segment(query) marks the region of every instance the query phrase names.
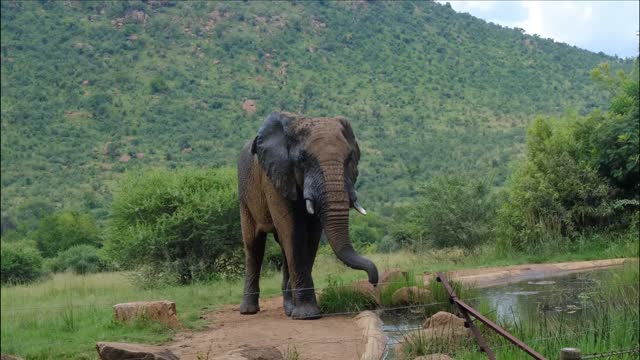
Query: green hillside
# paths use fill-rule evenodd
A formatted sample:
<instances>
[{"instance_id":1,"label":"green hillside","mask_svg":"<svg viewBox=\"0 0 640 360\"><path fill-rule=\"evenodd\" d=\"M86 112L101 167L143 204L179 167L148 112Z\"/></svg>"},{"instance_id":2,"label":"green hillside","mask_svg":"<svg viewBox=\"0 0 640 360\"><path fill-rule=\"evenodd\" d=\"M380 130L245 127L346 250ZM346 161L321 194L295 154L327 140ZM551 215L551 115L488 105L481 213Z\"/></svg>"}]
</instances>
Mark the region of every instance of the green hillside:
<instances>
[{"instance_id":1,"label":"green hillside","mask_svg":"<svg viewBox=\"0 0 640 360\"><path fill-rule=\"evenodd\" d=\"M275 110L301 111L311 116L344 114L352 121L363 152L359 185L364 205L383 210L412 197L416 184L437 174L493 170L498 184L507 177L509 160L522 149L526 127L537 114L557 114L571 107L582 113L606 104L606 95L592 84L589 71L605 60L628 67L631 63L497 26L433 2L222 2L155 1L99 2L3 1L1 11L1 99L2 213L14 217L32 209L53 208L87 209L104 218L115 181L125 171L139 167L233 166L244 141L252 138L266 115ZM255 114L242 109L246 99L255 101Z\"/></svg>"}]
</instances>

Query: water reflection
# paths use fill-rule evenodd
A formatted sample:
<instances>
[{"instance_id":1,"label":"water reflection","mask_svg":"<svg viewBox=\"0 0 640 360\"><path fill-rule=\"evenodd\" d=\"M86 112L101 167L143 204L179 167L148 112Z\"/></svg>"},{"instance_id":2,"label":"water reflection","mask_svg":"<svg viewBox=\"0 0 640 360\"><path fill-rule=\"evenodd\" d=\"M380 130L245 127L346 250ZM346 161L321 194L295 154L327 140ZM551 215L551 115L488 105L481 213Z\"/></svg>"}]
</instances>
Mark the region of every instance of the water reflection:
<instances>
[{"instance_id":1,"label":"water reflection","mask_svg":"<svg viewBox=\"0 0 640 360\"><path fill-rule=\"evenodd\" d=\"M558 277L550 278L543 281L530 281L492 288L478 290L480 298L487 303L494 312L499 322L512 323L519 321L523 316L543 313L548 316L571 314L578 314L584 307L585 301L589 299L590 295L598 286L601 280L608 275L607 271L579 273ZM471 302L477 304L478 300Z\"/></svg>"}]
</instances>

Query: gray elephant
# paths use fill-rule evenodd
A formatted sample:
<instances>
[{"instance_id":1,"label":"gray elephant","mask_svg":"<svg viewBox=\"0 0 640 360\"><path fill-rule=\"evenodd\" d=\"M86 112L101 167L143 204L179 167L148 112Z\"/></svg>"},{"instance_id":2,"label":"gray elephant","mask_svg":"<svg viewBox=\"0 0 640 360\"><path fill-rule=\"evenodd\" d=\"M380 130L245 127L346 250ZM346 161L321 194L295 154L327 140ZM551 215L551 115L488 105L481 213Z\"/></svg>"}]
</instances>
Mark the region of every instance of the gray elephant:
<instances>
[{"instance_id":1,"label":"gray elephant","mask_svg":"<svg viewBox=\"0 0 640 360\"><path fill-rule=\"evenodd\" d=\"M245 282L244 295L240 310L241 314L256 314L259 310L259 280L267 233L273 233L281 247L284 258L282 287L285 313L295 319L310 319L319 318L321 314L317 304L311 273L321 234L325 231L328 242L339 259L349 267L366 271L370 282L375 286L378 281L378 270L372 262L356 253L349 238L349 209L353 208L365 215L365 211L358 203L355 188L358 172L357 166L360 158L360 151L349 122L343 118L309 118L295 114L274 112L267 117L254 140L246 144L241 153L238 165L239 191L241 222L245 253Z\"/></svg>"}]
</instances>

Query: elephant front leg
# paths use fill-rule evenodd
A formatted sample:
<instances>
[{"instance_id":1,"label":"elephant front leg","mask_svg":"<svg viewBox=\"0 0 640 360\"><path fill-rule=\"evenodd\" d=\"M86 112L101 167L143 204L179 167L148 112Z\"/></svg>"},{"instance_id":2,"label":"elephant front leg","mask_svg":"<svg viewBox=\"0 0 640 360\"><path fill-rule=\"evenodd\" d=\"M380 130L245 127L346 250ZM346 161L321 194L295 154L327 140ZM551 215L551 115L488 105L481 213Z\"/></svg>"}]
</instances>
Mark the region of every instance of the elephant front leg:
<instances>
[{"instance_id":1,"label":"elephant front leg","mask_svg":"<svg viewBox=\"0 0 640 360\"><path fill-rule=\"evenodd\" d=\"M302 242L297 243L300 256L294 258L294 264L290 264L289 269L291 273L290 283L295 287L294 296L294 308L291 314L293 319L316 319L321 317L321 312L317 303L313 280L311 275L320 236L313 233L309 233Z\"/></svg>"}]
</instances>

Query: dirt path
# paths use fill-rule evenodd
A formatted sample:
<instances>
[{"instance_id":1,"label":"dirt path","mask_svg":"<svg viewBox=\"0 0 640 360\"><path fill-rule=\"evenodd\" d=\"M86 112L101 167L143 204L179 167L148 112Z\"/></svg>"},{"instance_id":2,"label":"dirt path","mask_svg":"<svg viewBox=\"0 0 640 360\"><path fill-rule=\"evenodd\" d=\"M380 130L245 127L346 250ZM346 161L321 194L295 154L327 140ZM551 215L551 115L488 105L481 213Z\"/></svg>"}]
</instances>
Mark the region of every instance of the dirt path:
<instances>
[{"instance_id":1,"label":"dirt path","mask_svg":"<svg viewBox=\"0 0 640 360\"><path fill-rule=\"evenodd\" d=\"M358 359L364 342L362 332L351 317L333 316L311 321L294 321L285 316L282 307L282 297L260 300L261 312L255 315L239 315L238 305L229 305L218 311L206 314L206 318L210 324L208 330L196 332L188 331L180 333L169 346L181 359L212 359L226 352L249 345L262 348L275 346L282 353L295 350L301 359L317 360L340 359ZM610 260L586 261L549 264L532 264L457 271L449 272L450 278L479 287L490 287L533 279L563 275L574 272L599 270L622 265L626 261L639 261L635 259L612 259ZM260 357L260 349L249 349L257 359L271 359L268 357Z\"/></svg>"},{"instance_id":2,"label":"dirt path","mask_svg":"<svg viewBox=\"0 0 640 360\"><path fill-rule=\"evenodd\" d=\"M310 321L295 321L285 316L282 305L282 297L260 300L261 311L255 315L239 315L239 305L227 306L221 310L207 314L206 318L211 325L208 330L197 332L184 332L177 335L175 340L169 348L182 359L202 359L213 358L229 351L248 345L259 347L276 346L283 354L294 349L302 359L318 360L339 359L358 359L363 339L362 332L351 317L333 316Z\"/></svg>"}]
</instances>

